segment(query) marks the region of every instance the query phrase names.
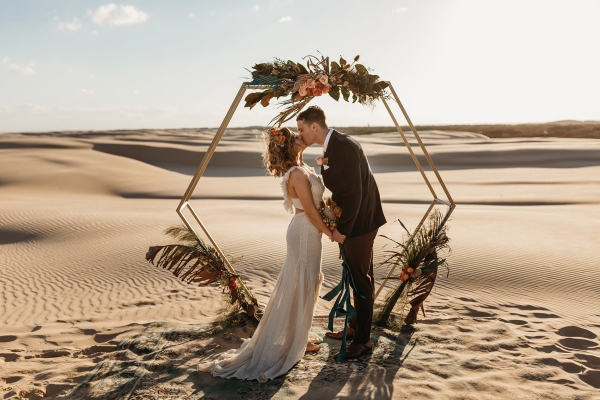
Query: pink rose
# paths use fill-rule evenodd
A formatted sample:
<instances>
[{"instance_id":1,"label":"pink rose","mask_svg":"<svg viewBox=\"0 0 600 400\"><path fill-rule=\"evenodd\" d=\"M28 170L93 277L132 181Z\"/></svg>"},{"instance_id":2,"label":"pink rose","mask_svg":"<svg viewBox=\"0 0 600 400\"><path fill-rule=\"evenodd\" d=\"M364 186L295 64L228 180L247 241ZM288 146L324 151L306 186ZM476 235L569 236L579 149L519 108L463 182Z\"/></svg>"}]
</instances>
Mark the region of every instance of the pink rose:
<instances>
[{"instance_id":1,"label":"pink rose","mask_svg":"<svg viewBox=\"0 0 600 400\"><path fill-rule=\"evenodd\" d=\"M326 75L322 75L319 77L319 81L324 85L326 85L328 82L328 77Z\"/></svg>"},{"instance_id":2,"label":"pink rose","mask_svg":"<svg viewBox=\"0 0 600 400\"><path fill-rule=\"evenodd\" d=\"M300 96L304 97L305 96L307 95L307 92L305 88L303 87L301 87L298 92Z\"/></svg>"}]
</instances>

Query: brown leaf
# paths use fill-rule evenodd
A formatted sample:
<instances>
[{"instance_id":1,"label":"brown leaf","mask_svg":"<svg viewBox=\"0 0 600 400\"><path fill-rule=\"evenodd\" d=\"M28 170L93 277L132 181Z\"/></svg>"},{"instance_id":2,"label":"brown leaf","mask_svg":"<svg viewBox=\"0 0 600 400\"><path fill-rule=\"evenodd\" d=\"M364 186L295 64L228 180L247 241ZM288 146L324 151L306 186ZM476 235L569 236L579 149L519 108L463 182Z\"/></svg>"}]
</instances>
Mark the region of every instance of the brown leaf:
<instances>
[{"instance_id":1,"label":"brown leaf","mask_svg":"<svg viewBox=\"0 0 600 400\"><path fill-rule=\"evenodd\" d=\"M251 93L246 96L245 99L246 102L249 103L257 101L260 97L259 93L253 92L255 93Z\"/></svg>"},{"instance_id":2,"label":"brown leaf","mask_svg":"<svg viewBox=\"0 0 600 400\"><path fill-rule=\"evenodd\" d=\"M234 304L237 300L238 302L239 296L237 288L236 290L233 290L230 292L231 300L230 299L231 304Z\"/></svg>"},{"instance_id":3,"label":"brown leaf","mask_svg":"<svg viewBox=\"0 0 600 400\"><path fill-rule=\"evenodd\" d=\"M256 308L254 305L250 304L247 308L247 315L252 318L256 318Z\"/></svg>"},{"instance_id":4,"label":"brown leaf","mask_svg":"<svg viewBox=\"0 0 600 400\"><path fill-rule=\"evenodd\" d=\"M267 107L269 104L270 98L271 100L272 96L271 94L268 94L261 98L261 104L263 107Z\"/></svg>"},{"instance_id":5,"label":"brown leaf","mask_svg":"<svg viewBox=\"0 0 600 400\"><path fill-rule=\"evenodd\" d=\"M164 246L151 246L145 256L146 260L152 263L153 263L156 256Z\"/></svg>"}]
</instances>

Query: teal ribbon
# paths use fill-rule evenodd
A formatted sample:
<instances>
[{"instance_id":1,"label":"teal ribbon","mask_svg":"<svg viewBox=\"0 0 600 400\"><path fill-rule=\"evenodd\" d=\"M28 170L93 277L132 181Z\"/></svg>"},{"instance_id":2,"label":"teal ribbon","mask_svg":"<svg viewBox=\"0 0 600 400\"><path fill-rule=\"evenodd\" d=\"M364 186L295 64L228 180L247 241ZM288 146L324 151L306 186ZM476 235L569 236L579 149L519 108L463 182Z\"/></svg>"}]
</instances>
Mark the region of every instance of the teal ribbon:
<instances>
[{"instance_id":1,"label":"teal ribbon","mask_svg":"<svg viewBox=\"0 0 600 400\"><path fill-rule=\"evenodd\" d=\"M343 245L339 243L340 253L340 257L342 260L342 278L339 284L321 298L327 301L330 301L337 295L335 302L329 314L328 330L333 331L334 317L345 316L342 343L341 349L336 358L337 362L345 362L347 343L346 337L348 324L349 319L353 318L356 314L356 310L352 305L350 299L350 287L361 297L366 298L356 291L356 287L352 276Z\"/></svg>"}]
</instances>

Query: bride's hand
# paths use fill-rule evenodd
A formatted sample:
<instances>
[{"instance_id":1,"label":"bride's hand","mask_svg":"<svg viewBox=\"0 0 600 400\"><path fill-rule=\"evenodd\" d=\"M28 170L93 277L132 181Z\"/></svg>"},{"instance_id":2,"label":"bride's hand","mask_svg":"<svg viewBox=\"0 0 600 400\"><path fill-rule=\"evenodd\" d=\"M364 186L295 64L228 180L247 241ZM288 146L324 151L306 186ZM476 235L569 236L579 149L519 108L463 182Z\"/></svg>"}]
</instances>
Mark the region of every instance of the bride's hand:
<instances>
[{"instance_id":1,"label":"bride's hand","mask_svg":"<svg viewBox=\"0 0 600 400\"><path fill-rule=\"evenodd\" d=\"M334 231L332 233L332 241L335 241L339 243L343 244L346 238L346 236L342 234L336 229L334 229Z\"/></svg>"}]
</instances>

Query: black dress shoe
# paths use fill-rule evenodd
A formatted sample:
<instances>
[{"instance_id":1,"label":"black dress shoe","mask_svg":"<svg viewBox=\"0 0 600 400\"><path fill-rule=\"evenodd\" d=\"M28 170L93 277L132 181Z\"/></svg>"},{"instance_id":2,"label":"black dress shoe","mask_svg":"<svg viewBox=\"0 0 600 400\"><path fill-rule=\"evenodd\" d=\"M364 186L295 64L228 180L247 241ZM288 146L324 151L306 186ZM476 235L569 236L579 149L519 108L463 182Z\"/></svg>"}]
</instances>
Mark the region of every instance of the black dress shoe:
<instances>
[{"instance_id":1,"label":"black dress shoe","mask_svg":"<svg viewBox=\"0 0 600 400\"><path fill-rule=\"evenodd\" d=\"M343 329L342 331L336 332L326 332L326 337L327 337L338 340L342 340L343 338ZM353 339L354 331L351 327L348 327L347 330L346 338L347 340L351 340Z\"/></svg>"},{"instance_id":2,"label":"black dress shoe","mask_svg":"<svg viewBox=\"0 0 600 400\"><path fill-rule=\"evenodd\" d=\"M363 344L357 342L353 342L348 345L345 358L348 359L358 358L363 355L368 354L372 354L374 345L370 339L367 343Z\"/></svg>"}]
</instances>

